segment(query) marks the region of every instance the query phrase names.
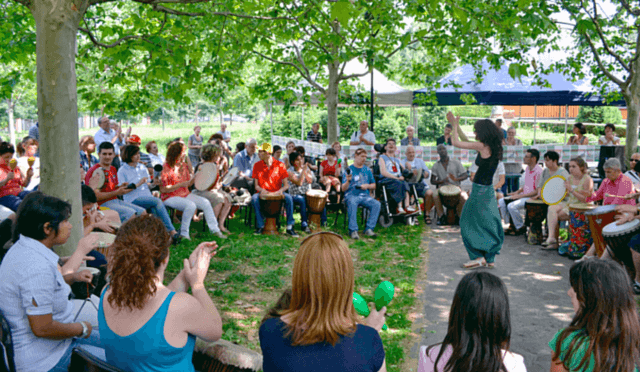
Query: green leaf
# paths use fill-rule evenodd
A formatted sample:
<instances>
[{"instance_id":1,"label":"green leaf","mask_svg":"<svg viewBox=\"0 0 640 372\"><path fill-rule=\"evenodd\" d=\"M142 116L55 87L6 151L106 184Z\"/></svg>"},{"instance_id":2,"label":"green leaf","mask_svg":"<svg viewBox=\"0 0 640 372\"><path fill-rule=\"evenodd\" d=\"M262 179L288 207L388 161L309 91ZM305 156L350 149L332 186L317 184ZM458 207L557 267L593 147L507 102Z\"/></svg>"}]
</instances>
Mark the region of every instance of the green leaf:
<instances>
[{"instance_id":1,"label":"green leaf","mask_svg":"<svg viewBox=\"0 0 640 372\"><path fill-rule=\"evenodd\" d=\"M350 1L338 1L332 5L331 10L331 18L336 19L340 22L343 27L347 27L349 20L351 16L352 7Z\"/></svg>"}]
</instances>

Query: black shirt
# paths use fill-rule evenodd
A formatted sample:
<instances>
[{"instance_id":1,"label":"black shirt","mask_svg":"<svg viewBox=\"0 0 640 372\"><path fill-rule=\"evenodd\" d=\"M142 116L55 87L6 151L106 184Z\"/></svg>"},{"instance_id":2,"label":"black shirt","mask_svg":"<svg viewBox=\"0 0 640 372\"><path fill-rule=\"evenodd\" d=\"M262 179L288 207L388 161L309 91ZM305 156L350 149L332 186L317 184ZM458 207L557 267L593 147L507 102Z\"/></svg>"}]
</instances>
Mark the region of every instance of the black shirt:
<instances>
[{"instance_id":1,"label":"black shirt","mask_svg":"<svg viewBox=\"0 0 640 372\"><path fill-rule=\"evenodd\" d=\"M478 166L478 170L475 174L473 182L482 185L492 185L493 181L493 176L497 168L499 161L496 157L492 156L486 159L481 157L479 152L474 163Z\"/></svg>"},{"instance_id":2,"label":"black shirt","mask_svg":"<svg viewBox=\"0 0 640 372\"><path fill-rule=\"evenodd\" d=\"M318 142L318 143L321 141L322 137L321 133L319 132L316 134L314 134L313 130L312 130L308 132L307 137L307 141Z\"/></svg>"},{"instance_id":3,"label":"black shirt","mask_svg":"<svg viewBox=\"0 0 640 372\"><path fill-rule=\"evenodd\" d=\"M437 145L441 144L445 144L445 139L444 135L443 135L438 138L437 137L436 143ZM450 136L446 144L451 145L452 145L452 137Z\"/></svg>"}]
</instances>

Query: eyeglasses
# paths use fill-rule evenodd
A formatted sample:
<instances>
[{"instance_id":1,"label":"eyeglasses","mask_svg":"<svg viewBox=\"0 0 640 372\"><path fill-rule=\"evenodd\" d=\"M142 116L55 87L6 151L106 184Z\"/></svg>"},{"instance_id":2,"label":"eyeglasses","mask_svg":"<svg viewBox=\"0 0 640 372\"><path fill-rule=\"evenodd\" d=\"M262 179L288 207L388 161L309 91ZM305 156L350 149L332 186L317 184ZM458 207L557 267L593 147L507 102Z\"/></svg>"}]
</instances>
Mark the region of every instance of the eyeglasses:
<instances>
[{"instance_id":1,"label":"eyeglasses","mask_svg":"<svg viewBox=\"0 0 640 372\"><path fill-rule=\"evenodd\" d=\"M630 159L630 163L631 161L635 162L638 162L640 160L636 159Z\"/></svg>"},{"instance_id":2,"label":"eyeglasses","mask_svg":"<svg viewBox=\"0 0 640 372\"><path fill-rule=\"evenodd\" d=\"M301 242L301 246L303 244L309 239L315 236L326 234L327 235L332 235L337 237L344 241L344 238L339 234L333 232L327 231L323 231L315 233L309 235Z\"/></svg>"}]
</instances>

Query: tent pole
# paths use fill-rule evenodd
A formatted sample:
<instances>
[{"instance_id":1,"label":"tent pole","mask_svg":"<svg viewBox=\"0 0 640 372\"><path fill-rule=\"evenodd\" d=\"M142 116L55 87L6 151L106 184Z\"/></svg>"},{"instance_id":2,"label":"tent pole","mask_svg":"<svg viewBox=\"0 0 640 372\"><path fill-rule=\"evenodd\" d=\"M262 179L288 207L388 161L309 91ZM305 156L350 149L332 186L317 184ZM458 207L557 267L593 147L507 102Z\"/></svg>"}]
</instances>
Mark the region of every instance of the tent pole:
<instances>
[{"instance_id":1,"label":"tent pole","mask_svg":"<svg viewBox=\"0 0 640 372\"><path fill-rule=\"evenodd\" d=\"M534 132L533 145L536 145L536 136L537 118L537 104L535 104L534 107Z\"/></svg>"},{"instance_id":2,"label":"tent pole","mask_svg":"<svg viewBox=\"0 0 640 372\"><path fill-rule=\"evenodd\" d=\"M270 115L271 133L271 142L273 142L273 100L270 105Z\"/></svg>"},{"instance_id":3,"label":"tent pole","mask_svg":"<svg viewBox=\"0 0 640 372\"><path fill-rule=\"evenodd\" d=\"M568 103L565 108L565 131L564 142L567 143L567 139L568 121Z\"/></svg>"},{"instance_id":4,"label":"tent pole","mask_svg":"<svg viewBox=\"0 0 640 372\"><path fill-rule=\"evenodd\" d=\"M304 106L302 106L301 109L302 109L301 116L301 140L304 140Z\"/></svg>"}]
</instances>

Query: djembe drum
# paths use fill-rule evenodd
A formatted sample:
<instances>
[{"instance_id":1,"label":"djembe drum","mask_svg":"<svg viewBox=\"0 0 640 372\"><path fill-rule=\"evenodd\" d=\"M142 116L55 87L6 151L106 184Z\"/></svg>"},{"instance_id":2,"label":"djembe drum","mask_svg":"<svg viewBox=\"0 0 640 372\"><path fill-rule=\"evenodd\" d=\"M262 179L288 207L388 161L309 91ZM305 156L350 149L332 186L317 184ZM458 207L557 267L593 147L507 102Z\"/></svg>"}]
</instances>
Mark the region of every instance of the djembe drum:
<instances>
[{"instance_id":1,"label":"djembe drum","mask_svg":"<svg viewBox=\"0 0 640 372\"><path fill-rule=\"evenodd\" d=\"M327 195L326 191L318 190L310 190L305 194L306 201L307 211L309 215L309 223L317 228L321 226L321 216L323 212L326 205Z\"/></svg>"},{"instance_id":2,"label":"djembe drum","mask_svg":"<svg viewBox=\"0 0 640 372\"><path fill-rule=\"evenodd\" d=\"M116 235L108 233L98 232L92 232L91 235L98 235L98 246L94 249L103 255L104 255L108 262L109 259L109 254L111 246L115 239Z\"/></svg>"},{"instance_id":3,"label":"djembe drum","mask_svg":"<svg viewBox=\"0 0 640 372\"><path fill-rule=\"evenodd\" d=\"M548 205L542 200L538 199L530 200L525 201L526 216L525 221L525 226L530 226L527 238L527 242L532 245L539 245L543 241L542 222L546 219L547 215Z\"/></svg>"},{"instance_id":4,"label":"djembe drum","mask_svg":"<svg viewBox=\"0 0 640 372\"><path fill-rule=\"evenodd\" d=\"M616 205L607 205L605 206L600 206L592 210L585 212L589 225L593 242L595 246L597 256L600 257L606 248L606 243L602 234L603 228L608 225L614 222L614 217L618 214L615 209Z\"/></svg>"},{"instance_id":5,"label":"djembe drum","mask_svg":"<svg viewBox=\"0 0 640 372\"><path fill-rule=\"evenodd\" d=\"M192 360L195 370L202 372L250 372L262 370L263 358L261 354L243 347L224 340L209 343L197 338Z\"/></svg>"},{"instance_id":6,"label":"djembe drum","mask_svg":"<svg viewBox=\"0 0 640 372\"><path fill-rule=\"evenodd\" d=\"M439 195L442 205L447 208L447 224L452 225L456 223L456 210L460 200L461 188L457 186L453 185L445 185L438 188Z\"/></svg>"},{"instance_id":7,"label":"djembe drum","mask_svg":"<svg viewBox=\"0 0 640 372\"><path fill-rule=\"evenodd\" d=\"M604 239L616 261L622 264L626 269L630 277L631 278L635 278L635 270L629 245L629 243L634 236L640 233L640 220L635 219L631 221L618 226L615 222L607 225L603 228L602 233Z\"/></svg>"},{"instance_id":8,"label":"djembe drum","mask_svg":"<svg viewBox=\"0 0 640 372\"><path fill-rule=\"evenodd\" d=\"M583 256L593 243L590 227L585 213L594 209L598 206L584 203L575 203L569 205L570 215L570 232L571 236L568 251L569 256L573 258L579 258Z\"/></svg>"},{"instance_id":9,"label":"djembe drum","mask_svg":"<svg viewBox=\"0 0 640 372\"><path fill-rule=\"evenodd\" d=\"M260 210L265 220L265 225L263 231L263 235L278 235L276 220L279 218L284 200L284 195L260 195L259 200Z\"/></svg>"}]
</instances>

